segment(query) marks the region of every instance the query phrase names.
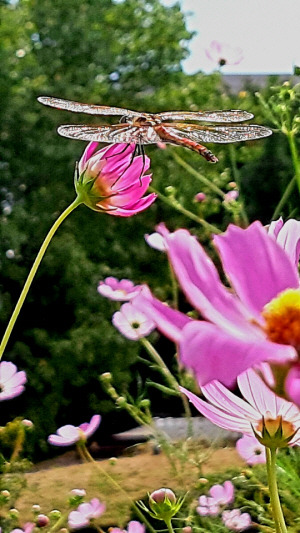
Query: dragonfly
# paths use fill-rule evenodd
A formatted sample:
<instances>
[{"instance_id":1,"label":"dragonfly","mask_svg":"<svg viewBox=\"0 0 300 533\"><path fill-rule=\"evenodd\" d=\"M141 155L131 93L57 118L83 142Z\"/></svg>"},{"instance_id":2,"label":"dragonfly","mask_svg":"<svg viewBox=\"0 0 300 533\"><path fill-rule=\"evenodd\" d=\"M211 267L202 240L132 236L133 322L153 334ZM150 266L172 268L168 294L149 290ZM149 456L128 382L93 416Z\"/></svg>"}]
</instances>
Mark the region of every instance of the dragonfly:
<instances>
[{"instance_id":1,"label":"dragonfly","mask_svg":"<svg viewBox=\"0 0 300 533\"><path fill-rule=\"evenodd\" d=\"M243 110L192 111L168 111L157 113L140 112L123 108L82 103L48 96L39 96L38 101L44 105L73 112L104 116L121 116L120 122L112 125L107 124L99 125L60 125L57 131L60 135L67 138L104 143L135 143L143 154L143 145L162 143L169 143L173 145L182 146L198 153L208 161L215 164L219 160L208 148L199 143L232 143L242 141L249 141L266 137L272 135L272 130L264 126L253 124L235 124L254 118L253 114ZM200 122L217 123L212 125L192 123Z\"/></svg>"}]
</instances>

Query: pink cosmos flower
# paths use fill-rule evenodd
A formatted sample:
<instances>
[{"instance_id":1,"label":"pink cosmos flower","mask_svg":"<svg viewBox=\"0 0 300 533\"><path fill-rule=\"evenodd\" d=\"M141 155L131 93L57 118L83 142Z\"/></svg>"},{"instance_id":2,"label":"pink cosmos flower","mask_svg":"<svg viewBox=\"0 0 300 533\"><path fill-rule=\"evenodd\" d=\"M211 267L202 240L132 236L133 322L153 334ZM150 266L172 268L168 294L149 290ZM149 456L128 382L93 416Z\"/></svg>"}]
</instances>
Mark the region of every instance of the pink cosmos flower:
<instances>
[{"instance_id":1,"label":"pink cosmos flower","mask_svg":"<svg viewBox=\"0 0 300 533\"><path fill-rule=\"evenodd\" d=\"M209 48L205 50L206 55L212 62L220 67L227 65L235 65L240 63L243 59L243 54L241 48L235 48L230 45L219 42L215 40L210 43Z\"/></svg>"},{"instance_id":2,"label":"pink cosmos flower","mask_svg":"<svg viewBox=\"0 0 300 533\"><path fill-rule=\"evenodd\" d=\"M100 281L97 289L100 294L105 297L112 300L117 301L128 301L135 297L139 292L141 288L141 285L134 285L132 281L127 279L123 279L119 281L117 278L111 276L104 279L104 281Z\"/></svg>"},{"instance_id":3,"label":"pink cosmos flower","mask_svg":"<svg viewBox=\"0 0 300 533\"><path fill-rule=\"evenodd\" d=\"M194 371L201 386L215 379L219 380L229 387L233 385L237 376L248 368L267 361L284 373L296 366L299 360L298 355L300 348L300 295L298 271L295 264L300 236L300 223L289 227L285 230L288 235L292 231L293 237L285 238L284 242L276 242L274 235L269 235L259 222L255 222L245 229L230 225L225 234L214 236L214 241L222 261L224 270L232 286L232 290L222 284L217 270L203 248L187 230L178 230L165 236L165 241L171 265L187 298L205 320L192 320L185 315L166 306L153 297L147 287L135 298L134 303L157 324L157 328L179 345L181 363ZM295 369L291 381L296 380ZM288 380L289 391L294 390ZM293 399L300 396L294 392Z\"/></svg>"},{"instance_id":4,"label":"pink cosmos flower","mask_svg":"<svg viewBox=\"0 0 300 533\"><path fill-rule=\"evenodd\" d=\"M161 223L156 226L156 232L151 234L147 234L144 236L146 241L149 246L160 251L166 251L166 246L164 237L169 233L164 223Z\"/></svg>"},{"instance_id":5,"label":"pink cosmos flower","mask_svg":"<svg viewBox=\"0 0 300 533\"><path fill-rule=\"evenodd\" d=\"M233 502L234 498L234 487L231 481L225 481L223 485L217 484L211 487L208 496L202 495L199 499L199 505L196 510L202 516L217 516L220 512L220 507L229 504Z\"/></svg>"},{"instance_id":6,"label":"pink cosmos flower","mask_svg":"<svg viewBox=\"0 0 300 533\"><path fill-rule=\"evenodd\" d=\"M227 430L239 432L251 437L256 436L266 447L272 443L276 447L300 445L300 410L292 403L279 397L272 392L252 368L240 375L237 380L240 391L244 399L238 397L216 380L202 387L202 392L208 402L204 401L189 391L180 386L181 391L186 395L198 411L213 423Z\"/></svg>"},{"instance_id":7,"label":"pink cosmos flower","mask_svg":"<svg viewBox=\"0 0 300 533\"><path fill-rule=\"evenodd\" d=\"M137 309L130 303L126 303L121 306L120 311L113 314L112 321L113 325L117 328L122 335L131 340L138 340L148 335L155 329L155 325L152 320L147 317L147 316Z\"/></svg>"},{"instance_id":8,"label":"pink cosmos flower","mask_svg":"<svg viewBox=\"0 0 300 533\"><path fill-rule=\"evenodd\" d=\"M51 434L48 438L48 442L53 445L60 446L68 446L80 441L86 441L96 430L99 426L101 421L101 415L94 415L91 419L89 423L82 423L80 426L76 427L72 425L67 425L63 426L57 430L57 434Z\"/></svg>"},{"instance_id":9,"label":"pink cosmos flower","mask_svg":"<svg viewBox=\"0 0 300 533\"><path fill-rule=\"evenodd\" d=\"M151 181L151 175L144 176L143 173L149 169L150 161L148 157L134 156L135 144L114 144L97 151L98 142L90 142L86 148L78 165L75 182L75 186L77 193L86 205L96 211L106 213L115 216L128 217L136 214L150 206L156 200L156 195L153 193L143 197Z\"/></svg>"},{"instance_id":10,"label":"pink cosmos flower","mask_svg":"<svg viewBox=\"0 0 300 533\"><path fill-rule=\"evenodd\" d=\"M272 222L271 223L268 229L268 234L274 238L277 242L288 254L290 258L294 263L297 269L298 268L300 253L300 222L294 219L291 219L284 223L282 218Z\"/></svg>"},{"instance_id":11,"label":"pink cosmos flower","mask_svg":"<svg viewBox=\"0 0 300 533\"><path fill-rule=\"evenodd\" d=\"M229 510L223 511L222 515L222 519L226 527L231 530L239 532L243 531L247 529L251 526L252 522L251 517L248 513L243 513L238 509Z\"/></svg>"},{"instance_id":12,"label":"pink cosmos flower","mask_svg":"<svg viewBox=\"0 0 300 533\"><path fill-rule=\"evenodd\" d=\"M105 512L106 508L105 503L101 503L98 498L94 498L89 502L80 504L76 511L71 511L68 517L68 526L72 529L78 529L89 526L90 522L95 519L101 516Z\"/></svg>"},{"instance_id":13,"label":"pink cosmos flower","mask_svg":"<svg viewBox=\"0 0 300 533\"><path fill-rule=\"evenodd\" d=\"M245 460L247 464L251 466L262 463L262 464L266 463L266 459L265 446L259 443L257 439L253 436L243 435L243 437L239 439L236 443L236 448L240 456Z\"/></svg>"},{"instance_id":14,"label":"pink cosmos flower","mask_svg":"<svg viewBox=\"0 0 300 533\"><path fill-rule=\"evenodd\" d=\"M127 529L123 530L122 530L119 528L110 528L109 532L112 533L145 533L145 526L139 522L137 521L130 521L128 524Z\"/></svg>"},{"instance_id":15,"label":"pink cosmos flower","mask_svg":"<svg viewBox=\"0 0 300 533\"><path fill-rule=\"evenodd\" d=\"M9 533L31 533L35 527L35 523L29 522L27 524L26 522L23 528L24 529L18 528L14 529Z\"/></svg>"},{"instance_id":16,"label":"pink cosmos flower","mask_svg":"<svg viewBox=\"0 0 300 533\"><path fill-rule=\"evenodd\" d=\"M5 400L11 399L21 394L24 390L24 385L27 380L25 371L18 371L16 365L11 362L4 361L0 363L0 401Z\"/></svg>"}]
</instances>

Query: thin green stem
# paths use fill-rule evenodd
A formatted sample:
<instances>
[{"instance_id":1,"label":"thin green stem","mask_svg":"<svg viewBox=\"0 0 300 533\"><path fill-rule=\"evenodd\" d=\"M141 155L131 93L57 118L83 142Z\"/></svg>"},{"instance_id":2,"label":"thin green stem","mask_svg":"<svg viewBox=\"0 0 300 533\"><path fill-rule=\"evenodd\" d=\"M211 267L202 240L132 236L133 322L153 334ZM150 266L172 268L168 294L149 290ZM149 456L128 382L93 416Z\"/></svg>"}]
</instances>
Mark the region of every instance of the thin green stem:
<instances>
[{"instance_id":1,"label":"thin green stem","mask_svg":"<svg viewBox=\"0 0 300 533\"><path fill-rule=\"evenodd\" d=\"M170 371L158 352L155 349L151 343L145 338L141 338L140 341L151 357L152 359L157 365L160 369L170 387L176 390L177 392L179 389L179 385L178 383Z\"/></svg>"},{"instance_id":2,"label":"thin green stem","mask_svg":"<svg viewBox=\"0 0 300 533\"><path fill-rule=\"evenodd\" d=\"M289 183L286 188L274 212L272 216L272 220L274 220L280 215L283 208L294 189L296 182L296 176L294 176Z\"/></svg>"},{"instance_id":3,"label":"thin green stem","mask_svg":"<svg viewBox=\"0 0 300 533\"><path fill-rule=\"evenodd\" d=\"M14 326L23 304L30 288L32 282L40 264L42 259L53 236L61 224L65 219L76 207L82 203L81 199L78 196L73 203L67 207L67 208L59 217L55 222L46 237L37 255L23 288L14 310L4 334L0 347L0 361L1 359Z\"/></svg>"},{"instance_id":4,"label":"thin green stem","mask_svg":"<svg viewBox=\"0 0 300 533\"><path fill-rule=\"evenodd\" d=\"M168 532L170 533L174 533L174 530L172 524L171 519L167 520L165 520L165 523L168 529Z\"/></svg>"},{"instance_id":5,"label":"thin green stem","mask_svg":"<svg viewBox=\"0 0 300 533\"><path fill-rule=\"evenodd\" d=\"M62 527L66 520L68 516L69 513L70 512L62 514L62 515L53 526L49 529L49 533L52 533L56 531Z\"/></svg>"},{"instance_id":6,"label":"thin green stem","mask_svg":"<svg viewBox=\"0 0 300 533\"><path fill-rule=\"evenodd\" d=\"M109 482L122 493L134 508L140 519L144 522L147 527L152 533L156 533L155 529L152 526L149 522L136 504L123 488L106 472L106 470L101 467L98 462L94 460L94 459L87 450L86 446L82 446L82 450L83 450L86 461L94 464L98 471L100 471L102 475L104 475Z\"/></svg>"},{"instance_id":7,"label":"thin green stem","mask_svg":"<svg viewBox=\"0 0 300 533\"><path fill-rule=\"evenodd\" d=\"M236 158L236 153L235 146L231 144L230 143L228 147L229 151L229 154L232 170L234 180L237 185L239 191L240 189L240 177L237 165ZM242 203L240 201L239 206L239 212L238 214L241 219L241 220L246 227L249 225L249 222L247 214Z\"/></svg>"},{"instance_id":8,"label":"thin green stem","mask_svg":"<svg viewBox=\"0 0 300 533\"><path fill-rule=\"evenodd\" d=\"M295 173L295 177L297 184L299 192L300 194L300 163L297 151L297 148L295 140L295 134L293 130L289 131L287 131L286 134L288 141L292 159L293 164Z\"/></svg>"},{"instance_id":9,"label":"thin green stem","mask_svg":"<svg viewBox=\"0 0 300 533\"><path fill-rule=\"evenodd\" d=\"M224 199L225 195L225 193L209 179L207 178L196 170L179 156L177 152L174 150L169 151L177 163L190 173L190 174L203 184L207 186L209 188L215 193L216 193Z\"/></svg>"},{"instance_id":10,"label":"thin green stem","mask_svg":"<svg viewBox=\"0 0 300 533\"><path fill-rule=\"evenodd\" d=\"M276 449L266 447L266 461L270 498L275 525L275 529L276 533L287 533L287 530L279 498L278 491L276 476Z\"/></svg>"},{"instance_id":11,"label":"thin green stem","mask_svg":"<svg viewBox=\"0 0 300 533\"><path fill-rule=\"evenodd\" d=\"M199 217L190 211L184 208L175 198L171 198L164 195L152 187L148 188L157 195L163 202L172 207L179 212L183 214L192 220L200 224L211 233L216 234L222 233L220 229L204 220L204 219Z\"/></svg>"},{"instance_id":12,"label":"thin green stem","mask_svg":"<svg viewBox=\"0 0 300 533\"><path fill-rule=\"evenodd\" d=\"M170 387L179 393L181 397L184 409L188 422L190 422L191 416L191 412L188 401L185 395L180 393L179 384L172 374L160 355L155 349L151 343L145 338L141 338L140 341L151 357L154 362L158 365L161 371ZM188 423L189 428L188 431L189 435L188 436L192 433L192 429Z\"/></svg>"}]
</instances>

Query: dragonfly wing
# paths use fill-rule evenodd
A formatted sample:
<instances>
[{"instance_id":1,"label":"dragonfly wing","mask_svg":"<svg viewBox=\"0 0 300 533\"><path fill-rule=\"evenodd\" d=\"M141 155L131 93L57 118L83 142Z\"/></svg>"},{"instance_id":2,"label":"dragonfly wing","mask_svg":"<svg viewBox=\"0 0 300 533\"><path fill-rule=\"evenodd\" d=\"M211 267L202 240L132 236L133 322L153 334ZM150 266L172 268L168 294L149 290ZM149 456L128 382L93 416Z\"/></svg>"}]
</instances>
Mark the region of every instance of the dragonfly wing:
<instances>
[{"instance_id":1,"label":"dragonfly wing","mask_svg":"<svg viewBox=\"0 0 300 533\"><path fill-rule=\"evenodd\" d=\"M59 109L80 113L84 113L92 115L110 115L127 116L125 115L141 116L142 113L121 108L106 106L100 106L91 104L87 104L66 100L52 97L42 96L38 97L38 101L43 104L52 107Z\"/></svg>"},{"instance_id":2,"label":"dragonfly wing","mask_svg":"<svg viewBox=\"0 0 300 533\"><path fill-rule=\"evenodd\" d=\"M240 122L252 119L254 116L253 114L246 111L240 110L218 110L214 111L204 111L194 112L176 111L164 112L154 115L162 120L181 120L183 121L188 120L201 121L214 122L227 123L236 122Z\"/></svg>"},{"instance_id":3,"label":"dragonfly wing","mask_svg":"<svg viewBox=\"0 0 300 533\"><path fill-rule=\"evenodd\" d=\"M263 126L257 125L216 126L201 126L192 124L170 123L168 129L172 133L178 135L182 138L187 138L196 142L221 143L228 143L253 140L266 137L272 135L272 130Z\"/></svg>"},{"instance_id":4,"label":"dragonfly wing","mask_svg":"<svg viewBox=\"0 0 300 533\"><path fill-rule=\"evenodd\" d=\"M121 143L152 144L160 141L161 140L159 136L152 127L143 126L143 127L134 126L127 124L119 124L115 125L102 125L98 126L78 125L62 125L57 130L60 135L69 138L90 141L113 143Z\"/></svg>"}]
</instances>

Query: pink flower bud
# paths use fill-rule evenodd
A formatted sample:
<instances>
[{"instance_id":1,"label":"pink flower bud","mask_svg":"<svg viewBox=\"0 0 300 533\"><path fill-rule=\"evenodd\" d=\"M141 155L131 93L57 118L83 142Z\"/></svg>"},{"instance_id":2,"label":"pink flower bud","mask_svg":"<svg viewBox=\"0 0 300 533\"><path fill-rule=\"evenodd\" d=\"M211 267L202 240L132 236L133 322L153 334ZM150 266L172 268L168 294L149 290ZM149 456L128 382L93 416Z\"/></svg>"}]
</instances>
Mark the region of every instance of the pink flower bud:
<instances>
[{"instance_id":1,"label":"pink flower bud","mask_svg":"<svg viewBox=\"0 0 300 533\"><path fill-rule=\"evenodd\" d=\"M36 519L36 523L37 527L44 527L48 525L49 523L49 518L47 516L43 514L39 514Z\"/></svg>"},{"instance_id":2,"label":"pink flower bud","mask_svg":"<svg viewBox=\"0 0 300 533\"><path fill-rule=\"evenodd\" d=\"M206 194L202 192L200 192L196 194L194 198L195 201L200 203L204 201L206 198Z\"/></svg>"},{"instance_id":3,"label":"pink flower bud","mask_svg":"<svg viewBox=\"0 0 300 533\"><path fill-rule=\"evenodd\" d=\"M154 501L156 503L160 503L164 502L167 497L170 502L175 503L176 501L176 497L173 491L167 488L162 488L155 491L150 495L150 499Z\"/></svg>"},{"instance_id":4,"label":"pink flower bud","mask_svg":"<svg viewBox=\"0 0 300 533\"><path fill-rule=\"evenodd\" d=\"M149 169L150 161L148 157L135 156L135 144L114 144L97 151L98 142L91 142L85 150L76 170L75 179L75 189L81 201L93 210L116 216L127 217L134 215L150 206L156 200L156 194L152 193L147 196L143 196L151 182L151 175L144 176L144 172Z\"/></svg>"}]
</instances>

